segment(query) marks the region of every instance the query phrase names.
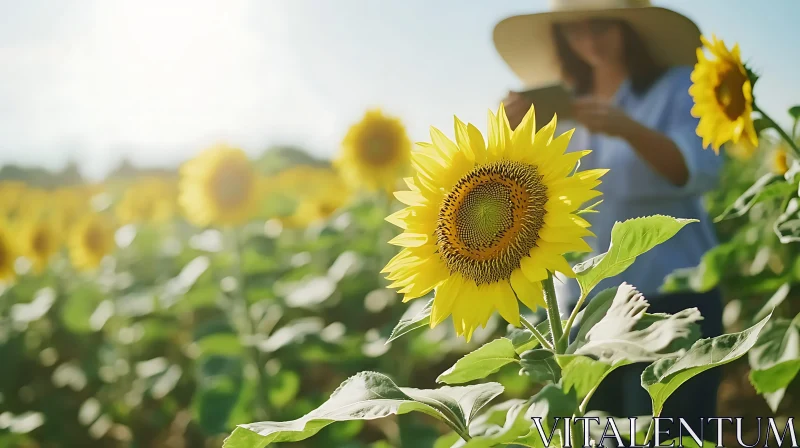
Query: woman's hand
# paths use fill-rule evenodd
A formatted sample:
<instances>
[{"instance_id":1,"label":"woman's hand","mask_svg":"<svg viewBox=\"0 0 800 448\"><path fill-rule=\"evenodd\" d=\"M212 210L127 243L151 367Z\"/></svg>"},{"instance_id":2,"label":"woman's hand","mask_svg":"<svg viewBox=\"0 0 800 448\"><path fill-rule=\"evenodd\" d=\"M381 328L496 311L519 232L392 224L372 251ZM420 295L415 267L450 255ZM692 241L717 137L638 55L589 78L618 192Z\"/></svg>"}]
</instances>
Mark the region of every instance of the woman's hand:
<instances>
[{"instance_id":1,"label":"woman's hand","mask_svg":"<svg viewBox=\"0 0 800 448\"><path fill-rule=\"evenodd\" d=\"M509 121L510 126L513 131L521 122L524 117L529 110L532 104L532 102L524 96L514 91L508 93L507 97L503 101L504 108Z\"/></svg>"},{"instance_id":2,"label":"woman's hand","mask_svg":"<svg viewBox=\"0 0 800 448\"><path fill-rule=\"evenodd\" d=\"M582 124L593 133L600 133L616 137L625 137L630 131L636 127L637 123L628 116L624 111L605 100L593 97L583 97L575 100L573 104L573 113L575 120Z\"/></svg>"}]
</instances>

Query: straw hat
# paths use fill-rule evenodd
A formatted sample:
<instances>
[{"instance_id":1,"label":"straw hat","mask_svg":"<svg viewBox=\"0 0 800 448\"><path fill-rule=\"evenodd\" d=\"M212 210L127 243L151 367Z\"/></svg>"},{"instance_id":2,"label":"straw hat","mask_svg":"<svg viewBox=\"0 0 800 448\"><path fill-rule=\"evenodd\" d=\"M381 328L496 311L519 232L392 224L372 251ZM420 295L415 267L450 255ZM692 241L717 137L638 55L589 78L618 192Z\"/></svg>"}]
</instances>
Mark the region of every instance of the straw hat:
<instances>
[{"instance_id":1,"label":"straw hat","mask_svg":"<svg viewBox=\"0 0 800 448\"><path fill-rule=\"evenodd\" d=\"M559 63L552 32L552 24L560 22L566 22L594 18L607 18L627 21L645 43L651 54L658 63L666 67L678 65L692 65L696 63L696 50L700 45L700 32L697 26L687 17L668 9L650 6L649 0L551 0L551 11L510 17L500 22L494 29L493 37L496 49L509 66L528 87L538 87L559 82L561 78Z\"/></svg>"}]
</instances>

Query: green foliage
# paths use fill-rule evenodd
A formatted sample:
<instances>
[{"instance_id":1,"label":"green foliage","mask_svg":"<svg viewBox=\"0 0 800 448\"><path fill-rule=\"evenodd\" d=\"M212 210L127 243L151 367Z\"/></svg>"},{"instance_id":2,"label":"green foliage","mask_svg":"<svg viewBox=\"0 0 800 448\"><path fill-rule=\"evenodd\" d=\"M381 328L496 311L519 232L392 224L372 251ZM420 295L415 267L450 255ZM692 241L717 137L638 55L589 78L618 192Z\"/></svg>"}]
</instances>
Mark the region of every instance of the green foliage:
<instances>
[{"instance_id":1,"label":"green foliage","mask_svg":"<svg viewBox=\"0 0 800 448\"><path fill-rule=\"evenodd\" d=\"M669 239L687 224L698 221L691 219L680 219L659 215L640 218L615 223L612 229L610 246L607 252L577 265L573 268L583 296L587 296L596 285L602 280L622 273L635 261L637 257Z\"/></svg>"},{"instance_id":2,"label":"green foliage","mask_svg":"<svg viewBox=\"0 0 800 448\"><path fill-rule=\"evenodd\" d=\"M764 395L772 411L776 412L788 386L800 371L800 313L791 320L787 319L776 319L769 322L764 328L757 342L749 352L749 357L751 369L750 376L750 381L759 393Z\"/></svg>"},{"instance_id":3,"label":"green foliage","mask_svg":"<svg viewBox=\"0 0 800 448\"><path fill-rule=\"evenodd\" d=\"M642 375L642 385L648 392L652 399L654 416L660 415L663 406L669 396L681 385L695 376L709 369L729 363L745 355L756 343L761 333L772 315L769 315L753 326L741 332L723 335L714 338L698 340L683 356L662 359L653 363L646 368Z\"/></svg>"},{"instance_id":4,"label":"green foliage","mask_svg":"<svg viewBox=\"0 0 800 448\"><path fill-rule=\"evenodd\" d=\"M519 361L512 341L506 338L499 338L484 345L460 359L454 365L444 372L437 378L437 382L448 384L458 384L484 378L489 375L496 372L505 365Z\"/></svg>"},{"instance_id":5,"label":"green foliage","mask_svg":"<svg viewBox=\"0 0 800 448\"><path fill-rule=\"evenodd\" d=\"M270 422L253 423L239 426L225 442L224 448L242 448L263 447L275 442L296 441L306 439L333 422L356 420L368 420L385 417L394 414L404 414L410 412L422 412L443 421L460 434L466 434L470 423L480 409L503 391L502 385L496 383L452 388L446 387L434 390L424 390L399 387L385 375L372 372L362 372L346 381L317 409L297 420L282 423Z\"/></svg>"}]
</instances>

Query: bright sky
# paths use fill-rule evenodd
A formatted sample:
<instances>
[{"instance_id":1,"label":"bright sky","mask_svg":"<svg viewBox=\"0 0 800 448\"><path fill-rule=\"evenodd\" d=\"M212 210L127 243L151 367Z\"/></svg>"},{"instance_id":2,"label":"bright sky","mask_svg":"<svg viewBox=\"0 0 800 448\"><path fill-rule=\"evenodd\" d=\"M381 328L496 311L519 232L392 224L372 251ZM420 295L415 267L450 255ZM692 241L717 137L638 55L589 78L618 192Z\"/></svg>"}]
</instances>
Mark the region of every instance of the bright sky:
<instances>
[{"instance_id":1,"label":"bright sky","mask_svg":"<svg viewBox=\"0 0 800 448\"><path fill-rule=\"evenodd\" d=\"M460 0L344 0L330 1L308 0L169 0L0 0L0 162L61 168L69 158L77 160L85 175L98 178L114 167L124 155L140 166L174 166L210 144L223 140L240 146L255 156L271 144L301 144L317 155L332 157L348 125L359 118L367 107L379 106L404 119L414 140L426 140L430 124L451 132L453 114L484 127L487 108L494 107L507 91L521 86L493 49L490 32L497 21L510 15L545 10L547 0L464 1ZM738 41L747 60L764 75L755 90L758 102L781 121L788 107L800 102L800 91L792 75L800 72L794 36L800 15L800 1L771 0L760 5L750 0L661 0L654 3L680 11L696 21L705 33L715 33L729 42Z\"/></svg>"}]
</instances>

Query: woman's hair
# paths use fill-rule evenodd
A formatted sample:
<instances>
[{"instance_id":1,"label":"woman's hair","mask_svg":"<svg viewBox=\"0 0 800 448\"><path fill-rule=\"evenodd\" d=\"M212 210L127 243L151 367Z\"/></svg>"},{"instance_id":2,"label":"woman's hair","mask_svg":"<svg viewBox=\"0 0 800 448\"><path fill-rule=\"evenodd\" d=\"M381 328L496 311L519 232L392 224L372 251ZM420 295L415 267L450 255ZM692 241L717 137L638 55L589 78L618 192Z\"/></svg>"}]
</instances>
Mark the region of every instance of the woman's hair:
<instances>
[{"instance_id":1,"label":"woman's hair","mask_svg":"<svg viewBox=\"0 0 800 448\"><path fill-rule=\"evenodd\" d=\"M665 68L657 64L647 49L644 42L628 23L620 20L615 22L622 30L624 50L624 58L631 81L631 86L634 93L638 95L645 93L660 76L665 72ZM571 48L559 24L554 24L553 29L553 34L558 56L560 60L562 75L565 80L571 84L576 94L581 95L591 93L593 86L592 67L580 58Z\"/></svg>"}]
</instances>

